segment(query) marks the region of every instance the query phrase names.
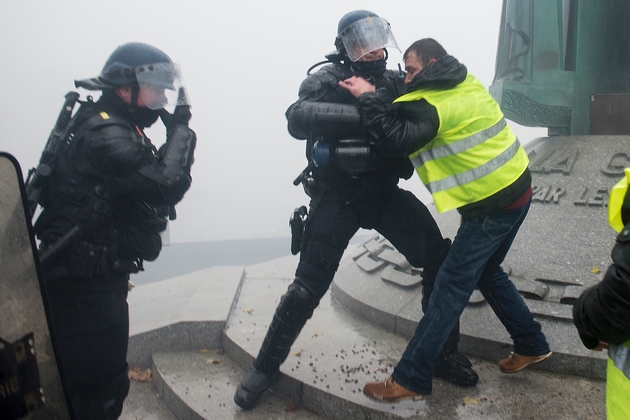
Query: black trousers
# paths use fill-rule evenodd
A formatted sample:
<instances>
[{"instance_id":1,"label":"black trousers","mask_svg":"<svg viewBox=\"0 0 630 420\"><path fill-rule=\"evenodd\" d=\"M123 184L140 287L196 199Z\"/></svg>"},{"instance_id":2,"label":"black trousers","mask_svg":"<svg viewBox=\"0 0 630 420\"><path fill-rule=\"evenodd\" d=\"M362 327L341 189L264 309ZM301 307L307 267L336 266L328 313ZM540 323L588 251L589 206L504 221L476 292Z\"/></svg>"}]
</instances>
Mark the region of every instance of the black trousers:
<instances>
[{"instance_id":1,"label":"black trousers","mask_svg":"<svg viewBox=\"0 0 630 420\"><path fill-rule=\"evenodd\" d=\"M46 292L52 319L53 331L61 364L61 371L69 393L71 405L76 419L117 419L122 411L123 402L129 390L128 367L126 360L129 331L129 320L127 300L127 274L119 274L112 277L101 277L86 279L63 277L46 281Z\"/></svg>"},{"instance_id":2,"label":"black trousers","mask_svg":"<svg viewBox=\"0 0 630 420\"><path fill-rule=\"evenodd\" d=\"M303 238L300 258L294 282L283 296L277 308L253 367L269 376L275 375L286 358L292 345L322 297L328 290L349 241L359 228L374 229L388 239L397 250L403 254L411 265L423 269L423 310L426 309L439 267L450 249L450 240L444 239L434 219L424 204L411 193L392 185L386 187L341 191L325 190L319 197L316 192L312 197L309 214ZM459 326L455 325L442 349L444 355L456 351L459 339Z\"/></svg>"},{"instance_id":3,"label":"black trousers","mask_svg":"<svg viewBox=\"0 0 630 420\"><path fill-rule=\"evenodd\" d=\"M300 260L296 273L296 278L318 297L323 296L330 286L339 262L349 241L359 228L374 229L390 241L395 248L404 255L412 267L423 267L423 285L428 285L431 291L439 267L448 250L450 241L444 239L433 217L424 204L408 191L393 186L378 192L368 192L363 199L349 200L339 199L339 194L328 198L326 193L309 214L309 218L306 226Z\"/></svg>"},{"instance_id":4,"label":"black trousers","mask_svg":"<svg viewBox=\"0 0 630 420\"><path fill-rule=\"evenodd\" d=\"M310 212L304 235L304 239L299 264L296 271L296 280L312 291L314 301L318 302L329 288L341 258L349 241L359 228L374 229L390 241L412 266L423 269L422 280L423 289L422 308L426 312L430 296L433 290L437 273L450 247L450 240L444 239L435 220L425 205L410 192L395 186L382 189L348 192L349 199L345 199L343 193L329 192L311 201L311 206L315 210ZM459 323L456 323L441 351L447 354L457 351L459 339ZM352 199L353 195L360 198Z\"/></svg>"}]
</instances>

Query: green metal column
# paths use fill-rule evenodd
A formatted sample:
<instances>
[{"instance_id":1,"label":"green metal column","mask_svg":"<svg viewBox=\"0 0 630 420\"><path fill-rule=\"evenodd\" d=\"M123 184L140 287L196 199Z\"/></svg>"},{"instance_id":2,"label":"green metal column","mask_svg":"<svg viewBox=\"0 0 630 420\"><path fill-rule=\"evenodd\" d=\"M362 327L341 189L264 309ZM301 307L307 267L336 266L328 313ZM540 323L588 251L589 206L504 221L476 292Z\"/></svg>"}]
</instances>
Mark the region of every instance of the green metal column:
<instances>
[{"instance_id":1,"label":"green metal column","mask_svg":"<svg viewBox=\"0 0 630 420\"><path fill-rule=\"evenodd\" d=\"M591 94L628 93L630 45L630 0L504 0L497 55L495 79L489 90L500 104L507 118L525 126L549 127L549 135L571 134L576 135L589 134L589 114Z\"/></svg>"}]
</instances>

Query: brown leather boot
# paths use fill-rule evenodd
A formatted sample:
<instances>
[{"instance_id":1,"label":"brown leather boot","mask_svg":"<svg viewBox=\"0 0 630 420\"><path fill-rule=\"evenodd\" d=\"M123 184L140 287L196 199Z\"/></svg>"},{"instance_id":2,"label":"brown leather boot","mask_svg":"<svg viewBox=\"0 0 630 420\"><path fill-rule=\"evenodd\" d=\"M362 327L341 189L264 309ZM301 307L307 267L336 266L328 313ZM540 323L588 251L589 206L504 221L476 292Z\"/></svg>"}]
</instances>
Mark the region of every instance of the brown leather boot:
<instances>
[{"instance_id":1,"label":"brown leather boot","mask_svg":"<svg viewBox=\"0 0 630 420\"><path fill-rule=\"evenodd\" d=\"M381 382L367 383L363 389L364 394L373 399L380 401L386 402L399 401L408 399L417 400L423 400L424 395L416 393L398 384L391 376Z\"/></svg>"},{"instance_id":2,"label":"brown leather boot","mask_svg":"<svg viewBox=\"0 0 630 420\"><path fill-rule=\"evenodd\" d=\"M552 355L552 351L545 354L537 356L523 356L512 352L508 358L503 359L498 362L500 370L505 373L515 373L520 371L526 368L527 366L544 361Z\"/></svg>"}]
</instances>

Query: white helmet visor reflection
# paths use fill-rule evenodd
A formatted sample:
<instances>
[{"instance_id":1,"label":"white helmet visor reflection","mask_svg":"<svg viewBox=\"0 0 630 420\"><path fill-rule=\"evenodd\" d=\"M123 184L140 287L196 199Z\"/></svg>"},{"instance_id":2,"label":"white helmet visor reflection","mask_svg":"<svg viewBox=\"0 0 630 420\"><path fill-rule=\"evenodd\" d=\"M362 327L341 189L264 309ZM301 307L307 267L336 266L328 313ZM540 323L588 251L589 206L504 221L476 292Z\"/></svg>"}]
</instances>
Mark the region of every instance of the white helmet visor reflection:
<instances>
[{"instance_id":1,"label":"white helmet visor reflection","mask_svg":"<svg viewBox=\"0 0 630 420\"><path fill-rule=\"evenodd\" d=\"M347 26L339 35L342 42L351 61L355 62L368 53L377 49L392 47L400 50L394 37L389 24L384 18L376 17L366 17L355 22Z\"/></svg>"},{"instance_id":2,"label":"white helmet visor reflection","mask_svg":"<svg viewBox=\"0 0 630 420\"><path fill-rule=\"evenodd\" d=\"M184 87L179 65L174 63L155 63L137 67L135 71L140 90L139 94L148 108L155 110L163 108L173 108L178 105L190 105L185 87Z\"/></svg>"}]
</instances>

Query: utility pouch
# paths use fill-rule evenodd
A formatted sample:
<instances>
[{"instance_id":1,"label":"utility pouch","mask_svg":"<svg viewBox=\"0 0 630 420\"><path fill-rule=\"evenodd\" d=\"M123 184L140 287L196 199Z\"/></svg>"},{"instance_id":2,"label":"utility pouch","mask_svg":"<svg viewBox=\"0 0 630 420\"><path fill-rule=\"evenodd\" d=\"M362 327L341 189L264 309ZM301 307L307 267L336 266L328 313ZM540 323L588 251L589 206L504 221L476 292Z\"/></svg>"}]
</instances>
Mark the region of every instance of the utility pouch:
<instances>
[{"instance_id":1,"label":"utility pouch","mask_svg":"<svg viewBox=\"0 0 630 420\"><path fill-rule=\"evenodd\" d=\"M128 219L126 220L125 233L121 244L125 250L124 254L126 258L134 259L138 258L148 261L154 261L158 256L162 247L162 241L160 233L166 229L167 221L165 215L159 214L157 209L139 201L133 201L128 211Z\"/></svg>"},{"instance_id":2,"label":"utility pouch","mask_svg":"<svg viewBox=\"0 0 630 420\"><path fill-rule=\"evenodd\" d=\"M293 256L299 253L302 247L302 239L305 225L307 217L307 209L304 205L300 207L295 209L289 221L289 225L291 229L291 252Z\"/></svg>"},{"instance_id":3,"label":"utility pouch","mask_svg":"<svg viewBox=\"0 0 630 420\"><path fill-rule=\"evenodd\" d=\"M89 278L95 275L107 275L111 273L111 267L113 263L111 250L108 245L91 243L85 240L79 240L74 242L71 250L70 257L67 263L68 274L73 277L85 278Z\"/></svg>"},{"instance_id":4,"label":"utility pouch","mask_svg":"<svg viewBox=\"0 0 630 420\"><path fill-rule=\"evenodd\" d=\"M126 231L124 247L128 249L130 257L134 257L149 261L153 261L158 257L162 247L162 242L160 234L157 232L148 232L134 225L128 225Z\"/></svg>"},{"instance_id":5,"label":"utility pouch","mask_svg":"<svg viewBox=\"0 0 630 420\"><path fill-rule=\"evenodd\" d=\"M361 174L369 172L373 170L375 165L375 161L370 143L362 140L345 139L343 140L339 140L335 151L335 164L341 172L352 174Z\"/></svg>"},{"instance_id":6,"label":"utility pouch","mask_svg":"<svg viewBox=\"0 0 630 420\"><path fill-rule=\"evenodd\" d=\"M360 139L341 139L332 144L320 142L319 141L314 144L312 153L314 162L317 167L328 166L333 166L341 172L353 175L368 173L376 168L376 160L374 155L373 148L368 141Z\"/></svg>"}]
</instances>

